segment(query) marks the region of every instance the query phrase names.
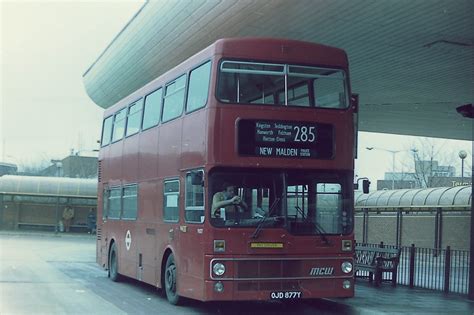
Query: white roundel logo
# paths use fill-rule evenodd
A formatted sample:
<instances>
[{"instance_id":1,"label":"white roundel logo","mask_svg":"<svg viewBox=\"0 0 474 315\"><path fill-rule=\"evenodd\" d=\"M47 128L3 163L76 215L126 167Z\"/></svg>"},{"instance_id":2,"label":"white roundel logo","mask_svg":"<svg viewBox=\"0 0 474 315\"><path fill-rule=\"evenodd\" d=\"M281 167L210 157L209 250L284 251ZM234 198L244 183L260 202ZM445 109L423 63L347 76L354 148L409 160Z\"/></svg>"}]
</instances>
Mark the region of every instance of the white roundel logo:
<instances>
[{"instance_id":1,"label":"white roundel logo","mask_svg":"<svg viewBox=\"0 0 474 315\"><path fill-rule=\"evenodd\" d=\"M125 240L126 249L129 250L131 245L132 240L131 238L131 234L130 230L127 230Z\"/></svg>"}]
</instances>

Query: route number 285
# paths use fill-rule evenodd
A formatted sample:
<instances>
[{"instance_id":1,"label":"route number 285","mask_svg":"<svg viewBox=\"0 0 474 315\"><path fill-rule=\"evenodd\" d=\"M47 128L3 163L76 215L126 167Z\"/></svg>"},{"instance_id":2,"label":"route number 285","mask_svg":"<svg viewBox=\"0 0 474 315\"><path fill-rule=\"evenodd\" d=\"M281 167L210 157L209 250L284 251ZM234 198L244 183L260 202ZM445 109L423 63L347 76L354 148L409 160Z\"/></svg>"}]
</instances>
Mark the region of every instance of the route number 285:
<instances>
[{"instance_id":1,"label":"route number 285","mask_svg":"<svg viewBox=\"0 0 474 315\"><path fill-rule=\"evenodd\" d=\"M315 133L315 127L313 126L308 127L306 126L294 126L293 128L296 132L296 134L294 140L296 142L314 142L316 138Z\"/></svg>"}]
</instances>

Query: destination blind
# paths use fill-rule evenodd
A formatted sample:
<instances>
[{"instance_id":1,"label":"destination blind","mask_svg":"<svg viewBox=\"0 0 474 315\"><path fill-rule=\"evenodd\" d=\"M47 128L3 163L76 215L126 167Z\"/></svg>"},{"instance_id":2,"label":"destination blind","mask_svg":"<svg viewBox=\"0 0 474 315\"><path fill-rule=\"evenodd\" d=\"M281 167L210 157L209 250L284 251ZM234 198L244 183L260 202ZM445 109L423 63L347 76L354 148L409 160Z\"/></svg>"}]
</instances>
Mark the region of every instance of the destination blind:
<instances>
[{"instance_id":1,"label":"destination blind","mask_svg":"<svg viewBox=\"0 0 474 315\"><path fill-rule=\"evenodd\" d=\"M301 158L308 158L329 159L333 157L333 125L318 123L263 120L241 120L238 124L238 154L243 155L270 157Z\"/></svg>"}]
</instances>

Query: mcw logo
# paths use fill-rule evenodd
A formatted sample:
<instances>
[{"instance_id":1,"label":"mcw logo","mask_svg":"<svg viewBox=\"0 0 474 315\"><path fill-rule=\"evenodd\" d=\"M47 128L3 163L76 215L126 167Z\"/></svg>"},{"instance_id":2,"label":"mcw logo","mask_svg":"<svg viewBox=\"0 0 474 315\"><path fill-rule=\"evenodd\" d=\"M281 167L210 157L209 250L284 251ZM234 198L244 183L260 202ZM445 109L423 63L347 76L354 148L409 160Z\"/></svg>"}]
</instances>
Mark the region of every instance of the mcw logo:
<instances>
[{"instance_id":1,"label":"mcw logo","mask_svg":"<svg viewBox=\"0 0 474 315\"><path fill-rule=\"evenodd\" d=\"M310 276L323 276L332 275L334 271L334 268L332 267L315 267L310 269Z\"/></svg>"}]
</instances>

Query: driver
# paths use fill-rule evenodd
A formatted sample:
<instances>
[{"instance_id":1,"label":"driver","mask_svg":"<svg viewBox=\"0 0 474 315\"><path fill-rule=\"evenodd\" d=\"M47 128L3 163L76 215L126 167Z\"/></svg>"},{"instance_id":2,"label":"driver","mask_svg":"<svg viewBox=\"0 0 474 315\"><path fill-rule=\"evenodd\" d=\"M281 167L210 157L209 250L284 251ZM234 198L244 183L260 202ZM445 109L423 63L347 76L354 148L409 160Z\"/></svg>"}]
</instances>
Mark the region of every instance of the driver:
<instances>
[{"instance_id":1,"label":"driver","mask_svg":"<svg viewBox=\"0 0 474 315\"><path fill-rule=\"evenodd\" d=\"M211 214L213 218L218 218L222 215L220 209L224 208L227 215L235 216L236 211L240 211L237 209L240 207L247 209L247 205L240 197L236 195L236 187L228 182L223 185L223 191L220 191L214 194L212 204L212 210Z\"/></svg>"}]
</instances>

